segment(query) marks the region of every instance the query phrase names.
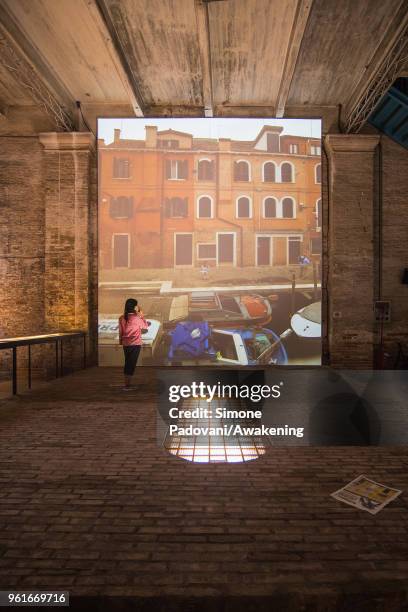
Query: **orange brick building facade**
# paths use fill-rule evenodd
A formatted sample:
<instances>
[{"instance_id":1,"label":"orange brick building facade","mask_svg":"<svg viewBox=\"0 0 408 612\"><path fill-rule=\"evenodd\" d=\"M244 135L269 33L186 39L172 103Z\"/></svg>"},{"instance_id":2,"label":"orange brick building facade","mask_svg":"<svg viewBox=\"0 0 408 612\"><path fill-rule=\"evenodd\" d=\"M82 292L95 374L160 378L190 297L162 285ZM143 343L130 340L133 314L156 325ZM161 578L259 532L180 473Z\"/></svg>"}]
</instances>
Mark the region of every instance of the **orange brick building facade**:
<instances>
[{"instance_id":1,"label":"orange brick building facade","mask_svg":"<svg viewBox=\"0 0 408 612\"><path fill-rule=\"evenodd\" d=\"M172 130L158 131L156 126L146 126L146 140L123 140L116 129L114 140L109 146L99 140L99 173L100 269L125 268L189 268L202 265L243 267L258 266L287 266L298 264L300 254L306 254L319 263L321 250L321 140L281 134L282 127L264 126L254 141L196 138L189 134Z\"/></svg>"}]
</instances>

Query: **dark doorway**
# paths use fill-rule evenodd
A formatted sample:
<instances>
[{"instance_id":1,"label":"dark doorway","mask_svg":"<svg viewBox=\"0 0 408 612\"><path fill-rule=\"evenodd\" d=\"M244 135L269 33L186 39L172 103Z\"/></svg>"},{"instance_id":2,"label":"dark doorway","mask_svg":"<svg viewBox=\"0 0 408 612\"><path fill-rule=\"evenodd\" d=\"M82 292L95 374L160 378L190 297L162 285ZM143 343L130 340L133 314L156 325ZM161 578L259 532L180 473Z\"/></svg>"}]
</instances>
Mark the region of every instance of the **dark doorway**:
<instances>
[{"instance_id":1,"label":"dark doorway","mask_svg":"<svg viewBox=\"0 0 408 612\"><path fill-rule=\"evenodd\" d=\"M257 241L257 265L270 265L270 261L271 259L270 255L271 243L271 238L263 236L258 236Z\"/></svg>"},{"instance_id":2,"label":"dark doorway","mask_svg":"<svg viewBox=\"0 0 408 612\"><path fill-rule=\"evenodd\" d=\"M295 237L290 237L289 240L289 264L297 264L299 261L300 252L300 248L301 242L299 238Z\"/></svg>"},{"instance_id":3,"label":"dark doorway","mask_svg":"<svg viewBox=\"0 0 408 612\"><path fill-rule=\"evenodd\" d=\"M191 266L193 262L192 259L192 245L193 241L192 234L175 234L175 266Z\"/></svg>"},{"instance_id":4,"label":"dark doorway","mask_svg":"<svg viewBox=\"0 0 408 612\"><path fill-rule=\"evenodd\" d=\"M113 234L113 268L124 267L129 267L129 234Z\"/></svg>"},{"instance_id":5,"label":"dark doorway","mask_svg":"<svg viewBox=\"0 0 408 612\"><path fill-rule=\"evenodd\" d=\"M234 264L234 233L221 233L217 235L218 243L218 264Z\"/></svg>"}]
</instances>

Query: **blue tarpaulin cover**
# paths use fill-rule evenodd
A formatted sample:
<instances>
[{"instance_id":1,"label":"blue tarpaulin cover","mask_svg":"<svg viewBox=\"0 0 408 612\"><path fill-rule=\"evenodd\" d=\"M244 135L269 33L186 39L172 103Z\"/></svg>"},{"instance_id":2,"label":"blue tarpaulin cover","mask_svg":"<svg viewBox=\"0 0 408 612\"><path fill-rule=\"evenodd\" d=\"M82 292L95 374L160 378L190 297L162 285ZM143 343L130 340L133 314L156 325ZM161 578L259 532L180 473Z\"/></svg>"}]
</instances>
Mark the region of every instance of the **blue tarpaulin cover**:
<instances>
[{"instance_id":1,"label":"blue tarpaulin cover","mask_svg":"<svg viewBox=\"0 0 408 612\"><path fill-rule=\"evenodd\" d=\"M209 351L209 341L210 331L208 322L184 321L186 322L178 323L171 335L171 344L168 356L172 360L175 351L181 351L187 355L197 357Z\"/></svg>"}]
</instances>

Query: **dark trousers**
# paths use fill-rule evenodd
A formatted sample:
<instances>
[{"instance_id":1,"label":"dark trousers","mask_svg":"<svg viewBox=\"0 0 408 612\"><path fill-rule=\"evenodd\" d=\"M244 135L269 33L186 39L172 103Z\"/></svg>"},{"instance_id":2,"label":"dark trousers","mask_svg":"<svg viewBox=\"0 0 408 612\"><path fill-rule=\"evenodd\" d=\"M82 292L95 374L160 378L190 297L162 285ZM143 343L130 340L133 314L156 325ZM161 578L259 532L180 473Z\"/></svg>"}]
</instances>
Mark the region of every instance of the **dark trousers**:
<instances>
[{"instance_id":1,"label":"dark trousers","mask_svg":"<svg viewBox=\"0 0 408 612\"><path fill-rule=\"evenodd\" d=\"M140 353L141 347L140 345L134 345L130 346L123 346L124 353L125 359L124 372L125 376L132 376L134 373L138 359Z\"/></svg>"}]
</instances>

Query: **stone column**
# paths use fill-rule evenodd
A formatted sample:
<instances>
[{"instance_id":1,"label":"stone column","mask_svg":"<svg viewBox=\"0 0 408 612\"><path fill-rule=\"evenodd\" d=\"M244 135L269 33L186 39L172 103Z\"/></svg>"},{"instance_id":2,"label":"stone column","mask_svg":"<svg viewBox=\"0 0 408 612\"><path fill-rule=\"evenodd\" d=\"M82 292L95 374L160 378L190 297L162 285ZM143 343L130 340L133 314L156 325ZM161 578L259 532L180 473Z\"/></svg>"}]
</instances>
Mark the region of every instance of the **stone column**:
<instances>
[{"instance_id":1,"label":"stone column","mask_svg":"<svg viewBox=\"0 0 408 612\"><path fill-rule=\"evenodd\" d=\"M374 226L374 215L376 195L375 158L375 150L379 142L379 137L375 135L336 135L326 135L325 146L329 159L328 212L328 277L327 281L328 299L328 325L330 364L334 367L371 369L373 365L374 323L373 308L375 279Z\"/></svg>"},{"instance_id":2,"label":"stone column","mask_svg":"<svg viewBox=\"0 0 408 612\"><path fill-rule=\"evenodd\" d=\"M91 172L95 163L94 146L94 136L89 133L41 133L39 139L44 148L45 221L46 225L45 241L45 324L48 331L64 331L79 329L90 331L92 340L95 332L90 321L94 321L94 286L96 282L92 258L95 254L96 234L96 200L91 181Z\"/></svg>"}]
</instances>

